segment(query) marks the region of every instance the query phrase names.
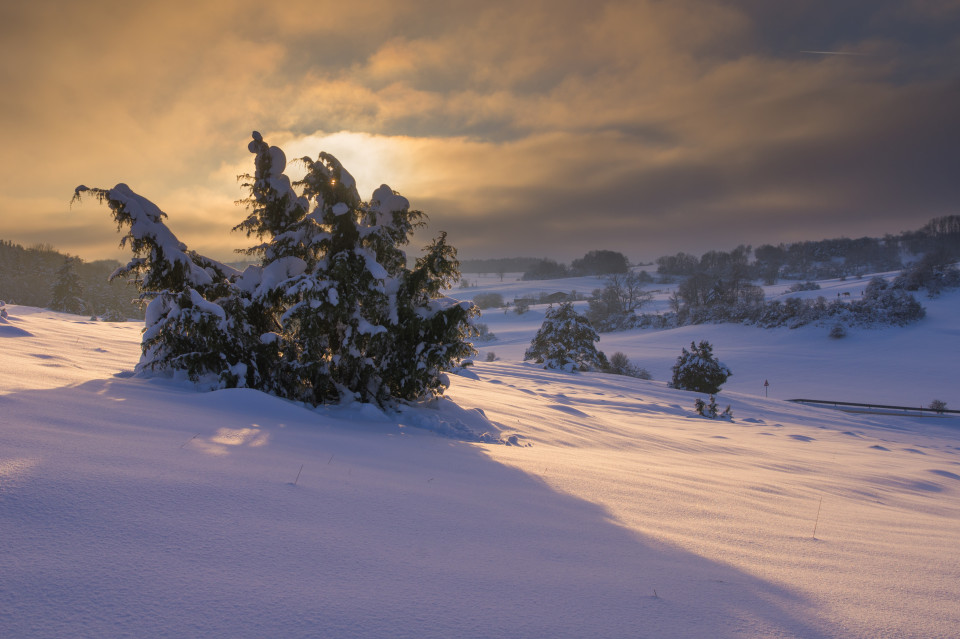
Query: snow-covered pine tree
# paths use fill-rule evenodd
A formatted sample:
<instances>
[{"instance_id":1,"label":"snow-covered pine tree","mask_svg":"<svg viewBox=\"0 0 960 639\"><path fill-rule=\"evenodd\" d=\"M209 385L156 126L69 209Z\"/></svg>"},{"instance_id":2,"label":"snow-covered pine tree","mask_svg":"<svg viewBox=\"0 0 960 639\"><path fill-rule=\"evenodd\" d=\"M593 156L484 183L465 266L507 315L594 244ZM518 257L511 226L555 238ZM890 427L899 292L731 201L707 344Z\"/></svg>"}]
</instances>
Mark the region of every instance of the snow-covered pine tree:
<instances>
[{"instance_id":1,"label":"snow-covered pine tree","mask_svg":"<svg viewBox=\"0 0 960 639\"><path fill-rule=\"evenodd\" d=\"M728 367L717 360L712 353L712 345L703 339L699 344L691 342L691 351L683 347L681 354L672 368L672 378L670 384L672 388L695 391L713 395L720 391L720 387L732 374Z\"/></svg>"},{"instance_id":2,"label":"snow-covered pine tree","mask_svg":"<svg viewBox=\"0 0 960 639\"><path fill-rule=\"evenodd\" d=\"M470 321L479 313L473 304L458 302L442 294L459 278L459 262L456 256L456 249L446 242L446 233L441 233L426 249L411 271L404 270L397 296L397 327L391 331L391 350L383 359L384 381L394 397L419 397L425 394L436 395L447 386L446 371L477 352L468 339L477 334Z\"/></svg>"},{"instance_id":3,"label":"snow-covered pine tree","mask_svg":"<svg viewBox=\"0 0 960 639\"><path fill-rule=\"evenodd\" d=\"M51 289L50 310L78 314L85 310L85 305L83 301L83 287L75 267L76 258L67 258L57 273L55 282Z\"/></svg>"},{"instance_id":4,"label":"snow-covered pine tree","mask_svg":"<svg viewBox=\"0 0 960 639\"><path fill-rule=\"evenodd\" d=\"M406 255L400 247L407 244L413 230L424 224L422 212L410 209L408 200L381 184L369 202L361 202L353 178L331 154L321 153L316 161L304 158L308 171L300 184L311 208L303 224L317 224L322 233L314 233L318 259L302 277L296 288L299 297L284 316L288 324L296 327L298 356L288 359L309 388L313 403L351 399L383 403L392 397L410 400L440 394L447 383L444 373L475 352L466 340L470 333L469 319L476 313L470 303L455 303L442 295L459 276L455 252L442 235L427 250L412 272L406 266Z\"/></svg>"},{"instance_id":5,"label":"snow-covered pine tree","mask_svg":"<svg viewBox=\"0 0 960 639\"><path fill-rule=\"evenodd\" d=\"M255 132L248 148L255 156L255 174L240 176L249 190L247 218L236 227L261 241L246 251L262 261L241 273L186 249L163 223L163 211L122 184L112 189L77 188L75 198L88 191L108 203L120 228L130 227L121 244L130 243L136 257L113 275L131 275L149 302L140 369L183 370L194 379L214 375L220 387L246 386L315 404L348 400L383 403L393 399L412 400L441 395L446 385L445 373L476 352L468 340L475 307L446 298L443 294L459 276L455 250L442 234L410 270L403 249L414 229L423 224L423 213L409 208L409 202L385 185L377 189L368 203L360 200L353 178L332 155L321 153L317 161L303 158L308 174L294 186L285 174L286 156Z\"/></svg>"},{"instance_id":6,"label":"snow-covered pine tree","mask_svg":"<svg viewBox=\"0 0 960 639\"><path fill-rule=\"evenodd\" d=\"M249 189L249 197L240 201L250 212L247 218L234 228L262 240L260 244L238 251L260 257L260 265L250 265L237 280L239 309L236 314L243 319L237 324L248 342L247 358L255 364L256 371L266 371L255 387L280 396L308 400L303 383L291 368L296 366L302 353L297 344L295 328L285 327L285 314L302 299L304 289L310 290L313 283L307 270L319 260L318 240L325 234L316 221L307 217L309 201L295 191L285 171L288 160L282 150L266 143L258 132L254 132L247 149L254 154L254 175L240 175L244 187Z\"/></svg>"},{"instance_id":7,"label":"snow-covered pine tree","mask_svg":"<svg viewBox=\"0 0 960 639\"><path fill-rule=\"evenodd\" d=\"M119 228L128 228L120 246L131 245L134 258L112 274L110 278L129 277L139 286L141 301L147 304L139 370L182 370L195 380L211 374L225 386L247 385L247 355L245 346L233 329L234 321L226 311L235 290L229 279L238 275L235 270L187 249L162 221L166 215L154 204L121 183L111 189L77 187L74 197L77 201L86 191L107 203Z\"/></svg>"},{"instance_id":8,"label":"snow-covered pine tree","mask_svg":"<svg viewBox=\"0 0 960 639\"><path fill-rule=\"evenodd\" d=\"M524 360L532 360L548 369L572 370L586 370L607 368L606 356L596 350L594 343L600 339L586 317L576 312L570 302L564 302L555 307L551 305L545 315L545 319L524 355Z\"/></svg>"}]
</instances>

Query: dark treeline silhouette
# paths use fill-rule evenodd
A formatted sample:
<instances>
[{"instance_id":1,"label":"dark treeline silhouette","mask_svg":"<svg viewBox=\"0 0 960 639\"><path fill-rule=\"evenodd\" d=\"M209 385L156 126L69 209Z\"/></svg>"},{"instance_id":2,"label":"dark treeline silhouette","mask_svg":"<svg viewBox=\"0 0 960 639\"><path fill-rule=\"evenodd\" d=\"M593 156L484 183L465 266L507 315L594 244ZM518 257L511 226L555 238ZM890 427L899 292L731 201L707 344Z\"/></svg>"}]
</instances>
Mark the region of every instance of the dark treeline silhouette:
<instances>
[{"instance_id":1,"label":"dark treeline silhouette","mask_svg":"<svg viewBox=\"0 0 960 639\"><path fill-rule=\"evenodd\" d=\"M0 300L9 303L91 315L113 320L143 318L143 310L132 301L139 295L136 288L119 279L109 282L109 277L121 264L114 260L100 260L89 262L57 251L50 244L40 244L27 248L9 241L0 240Z\"/></svg>"},{"instance_id":2,"label":"dark treeline silhouette","mask_svg":"<svg viewBox=\"0 0 960 639\"><path fill-rule=\"evenodd\" d=\"M731 251L710 250L701 256L681 252L656 259L656 272L662 276L688 277L698 274L760 281L770 285L780 280L812 280L845 277L903 269L925 256L930 260L944 264L960 260L960 215L950 215L933 219L919 229L879 238L864 237L856 239L840 238L763 245L756 247L741 245ZM522 257L462 260L462 272L486 274L523 273L524 280L556 279L586 275L603 275L627 272L628 260L622 253L606 250L594 250L567 265L549 258Z\"/></svg>"},{"instance_id":3,"label":"dark treeline silhouette","mask_svg":"<svg viewBox=\"0 0 960 639\"><path fill-rule=\"evenodd\" d=\"M658 273L662 276L688 276L705 275L715 278L731 276L762 281L767 284L776 283L779 279L802 280L837 278L862 275L866 273L899 270L905 267L905 261L912 263L924 256L945 265L960 259L960 216L953 215L934 219L918 230L877 238L864 237L857 239L841 238L763 245L753 249L749 246L740 246L728 253L721 251L709 251L699 258L683 252L661 257L656 261ZM752 251L754 260L748 259Z\"/></svg>"},{"instance_id":4,"label":"dark treeline silhouette","mask_svg":"<svg viewBox=\"0 0 960 639\"><path fill-rule=\"evenodd\" d=\"M522 279L527 280L539 280L596 275L626 274L629 270L629 263L627 257L619 252L607 250L591 250L581 258L573 260L569 267L563 264L547 258L543 258L524 271Z\"/></svg>"},{"instance_id":5,"label":"dark treeline silhouette","mask_svg":"<svg viewBox=\"0 0 960 639\"><path fill-rule=\"evenodd\" d=\"M595 250L587 252L582 258L575 259L569 266L548 258L532 258L526 257L461 260L461 272L468 273L488 274L523 273L523 280L535 280L558 279L588 275L600 275L626 273L629 269L629 263L627 257L621 253L608 250Z\"/></svg>"}]
</instances>

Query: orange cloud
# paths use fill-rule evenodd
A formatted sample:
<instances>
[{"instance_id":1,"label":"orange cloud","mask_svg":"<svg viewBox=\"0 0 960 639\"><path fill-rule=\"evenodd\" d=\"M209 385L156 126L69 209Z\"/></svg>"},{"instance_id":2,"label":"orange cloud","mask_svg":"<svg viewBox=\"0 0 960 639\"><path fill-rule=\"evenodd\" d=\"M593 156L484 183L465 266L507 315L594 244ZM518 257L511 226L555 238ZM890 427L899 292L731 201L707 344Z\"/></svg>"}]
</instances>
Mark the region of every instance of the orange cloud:
<instances>
[{"instance_id":1,"label":"orange cloud","mask_svg":"<svg viewBox=\"0 0 960 639\"><path fill-rule=\"evenodd\" d=\"M863 24L826 42L811 41L802 26L830 7L811 1L792 4L786 21L753 0L660 2L649 0L489 2L461 6L432 0L402 3L321 3L293 0L277 7L260 2L78 3L37 0L0 8L0 119L4 132L0 166L9 185L0 196L0 237L24 242L44 235L62 249L96 258L104 245L91 237L111 227L67 206L74 185L110 186L123 180L171 213L171 225L190 246L222 257L245 240L225 231L243 217L232 202L242 195L231 174L248 169L247 137L254 127L285 148L328 144L363 184L389 183L478 251L500 240L488 228L511 221L517 238L547 237L558 248L588 209L593 227L638 246L656 234L681 238L675 227L722 219L735 234L766 233L770 242L799 213L824 223L902 220L892 232L918 225L958 200L956 182L938 167L957 163L954 115L960 103L953 80L939 58L960 52L960 39L947 28L959 16L951 0L863 3ZM937 36L921 45L895 31L902 21ZM869 55L805 56L798 51L835 45ZM895 209L910 207L917 223Z\"/></svg>"}]
</instances>

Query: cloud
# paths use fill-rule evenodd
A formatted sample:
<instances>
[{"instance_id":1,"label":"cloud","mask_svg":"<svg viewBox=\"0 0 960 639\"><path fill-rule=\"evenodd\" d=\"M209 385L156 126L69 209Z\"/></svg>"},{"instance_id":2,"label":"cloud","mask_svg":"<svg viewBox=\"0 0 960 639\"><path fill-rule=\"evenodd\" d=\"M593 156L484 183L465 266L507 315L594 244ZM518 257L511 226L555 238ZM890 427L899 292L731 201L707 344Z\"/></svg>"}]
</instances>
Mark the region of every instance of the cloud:
<instances>
[{"instance_id":1,"label":"cloud","mask_svg":"<svg viewBox=\"0 0 960 639\"><path fill-rule=\"evenodd\" d=\"M339 156L368 191L385 181L431 215L431 230L450 230L453 243L472 256L535 252L568 258L610 244L636 258L654 253L805 239L807 234L881 234L919 226L932 216L957 212L958 186L948 167L960 165L955 119L960 103L953 62L960 53L957 3L951 0L799 2L779 8L758 0L607 1L485 2L466 7L433 0L403 3L321 3L293 0L277 7L260 2L76 3L39 0L0 7L0 118L4 132L0 166L10 185L0 199L0 237L25 242L49 232L65 250L95 257L105 244L92 238L113 228L66 207L76 183L105 187L124 181L169 212L171 226L192 247L224 258L245 239L227 231L244 216L232 203L242 195L233 174L249 170L248 136L255 127L293 156L327 150ZM803 50L856 52L869 55L803 55Z\"/></svg>"}]
</instances>

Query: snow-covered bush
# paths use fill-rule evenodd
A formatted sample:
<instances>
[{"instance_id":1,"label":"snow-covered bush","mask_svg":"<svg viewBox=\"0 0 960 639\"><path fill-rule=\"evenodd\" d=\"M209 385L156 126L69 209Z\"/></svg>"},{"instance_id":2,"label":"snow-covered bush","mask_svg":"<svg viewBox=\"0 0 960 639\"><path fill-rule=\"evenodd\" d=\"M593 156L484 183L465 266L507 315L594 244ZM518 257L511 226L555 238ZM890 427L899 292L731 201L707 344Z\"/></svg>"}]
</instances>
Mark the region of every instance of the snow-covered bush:
<instances>
[{"instance_id":1,"label":"snow-covered bush","mask_svg":"<svg viewBox=\"0 0 960 639\"><path fill-rule=\"evenodd\" d=\"M479 293L473 297L473 303L480 309L500 308L504 306L504 301L502 295L499 293Z\"/></svg>"},{"instance_id":2,"label":"snow-covered bush","mask_svg":"<svg viewBox=\"0 0 960 639\"><path fill-rule=\"evenodd\" d=\"M127 317L120 311L116 309L108 309L99 315L99 320L106 322L119 322L126 321Z\"/></svg>"},{"instance_id":3,"label":"snow-covered bush","mask_svg":"<svg viewBox=\"0 0 960 639\"><path fill-rule=\"evenodd\" d=\"M712 394L719 392L721 386L732 374L728 367L720 362L714 357L711 344L704 340L697 344L691 341L691 351L683 348L681 354L672 368L672 375L670 386L677 389L694 391Z\"/></svg>"},{"instance_id":4,"label":"snow-covered bush","mask_svg":"<svg viewBox=\"0 0 960 639\"><path fill-rule=\"evenodd\" d=\"M584 316L577 313L570 302L564 302L555 307L551 306L545 314L545 319L524 355L524 360L533 360L549 369L557 369L570 371L577 370L603 369L607 366L606 357L595 349L594 342L599 341L599 336Z\"/></svg>"},{"instance_id":5,"label":"snow-covered bush","mask_svg":"<svg viewBox=\"0 0 960 639\"><path fill-rule=\"evenodd\" d=\"M694 405L694 410L698 415L712 419L718 418L729 421L733 419L733 412L729 404L721 414L718 407L715 396L711 394L709 398L709 404L705 403L700 397L696 399Z\"/></svg>"},{"instance_id":6,"label":"snow-covered bush","mask_svg":"<svg viewBox=\"0 0 960 639\"><path fill-rule=\"evenodd\" d=\"M899 285L890 286L883 278L877 278L866 286L863 298L847 302L839 296L828 301L823 295L811 300L794 297L766 302L759 287L742 283L736 287L736 294L730 293L733 289L725 284L713 284L701 274L689 277L670 300L672 321L665 321L666 325L692 325L706 323L733 322L756 325L766 328L783 327L796 328L811 324L824 324L828 322L868 327L897 325L901 326L923 318L926 312L916 299ZM644 314L636 319L632 326L657 326L656 321ZM790 290L815 290L816 283L807 282L793 286ZM948 277L942 281L953 281Z\"/></svg>"},{"instance_id":7,"label":"snow-covered bush","mask_svg":"<svg viewBox=\"0 0 960 639\"><path fill-rule=\"evenodd\" d=\"M497 339L495 334L489 331L488 325L484 323L476 322L473 324L474 334L474 340L477 342L486 342L493 341Z\"/></svg>"},{"instance_id":8,"label":"snow-covered bush","mask_svg":"<svg viewBox=\"0 0 960 639\"><path fill-rule=\"evenodd\" d=\"M879 277L874 277L866 286L862 299L849 304L856 322L862 324L880 324L902 326L925 317L925 309L911 294L903 290L892 287L887 281Z\"/></svg>"},{"instance_id":9,"label":"snow-covered bush","mask_svg":"<svg viewBox=\"0 0 960 639\"><path fill-rule=\"evenodd\" d=\"M721 414L720 408L717 404L717 398L711 394L709 405L698 397L693 403L693 410L702 417L708 417L711 419L724 419L728 421L733 421L733 411L728 404Z\"/></svg>"},{"instance_id":10,"label":"snow-covered bush","mask_svg":"<svg viewBox=\"0 0 960 639\"><path fill-rule=\"evenodd\" d=\"M835 339L841 339L846 337L847 333L846 329L843 324L838 323L831 328L829 332L829 337Z\"/></svg>"},{"instance_id":11,"label":"snow-covered bush","mask_svg":"<svg viewBox=\"0 0 960 639\"><path fill-rule=\"evenodd\" d=\"M788 292L797 292L818 290L822 289L818 283L810 281L806 281L804 282L799 282L795 283L788 288Z\"/></svg>"},{"instance_id":12,"label":"snow-covered bush","mask_svg":"<svg viewBox=\"0 0 960 639\"><path fill-rule=\"evenodd\" d=\"M916 291L922 288L927 289L929 297L937 297L942 290L960 287L960 272L953 262L954 256L950 253L943 251L930 251L908 269L904 270L893 282L893 287L911 291Z\"/></svg>"},{"instance_id":13,"label":"snow-covered bush","mask_svg":"<svg viewBox=\"0 0 960 639\"><path fill-rule=\"evenodd\" d=\"M942 414L947 408L947 403L939 399L935 399L930 403L928 408L934 411L939 414Z\"/></svg>"},{"instance_id":14,"label":"snow-covered bush","mask_svg":"<svg viewBox=\"0 0 960 639\"><path fill-rule=\"evenodd\" d=\"M187 249L163 223L164 212L122 183L111 189L77 188L75 198L88 191L109 205L119 226L129 229L121 244L131 244L135 257L113 276L129 275L138 283L143 301L149 301L139 369L184 371L193 379L215 379L214 386L254 388L313 404L353 400L382 403L395 399L412 400L441 394L446 386L446 373L475 352L469 341L474 305L454 301L442 295L459 277L456 251L441 233L410 270L403 249L414 229L424 225L422 212L409 209L409 201L382 184L367 203L360 199L353 178L333 156L322 152L316 161L304 157L307 174L295 186L285 174L286 156L255 132L248 148L255 156L255 173L241 177L251 196L244 201L250 215L235 228L260 241L245 252L261 259L242 273Z\"/></svg>"},{"instance_id":15,"label":"snow-covered bush","mask_svg":"<svg viewBox=\"0 0 960 639\"><path fill-rule=\"evenodd\" d=\"M605 372L648 380L652 379L650 372L643 368L635 365L629 359L625 353L617 351L609 359L608 367Z\"/></svg>"}]
</instances>

